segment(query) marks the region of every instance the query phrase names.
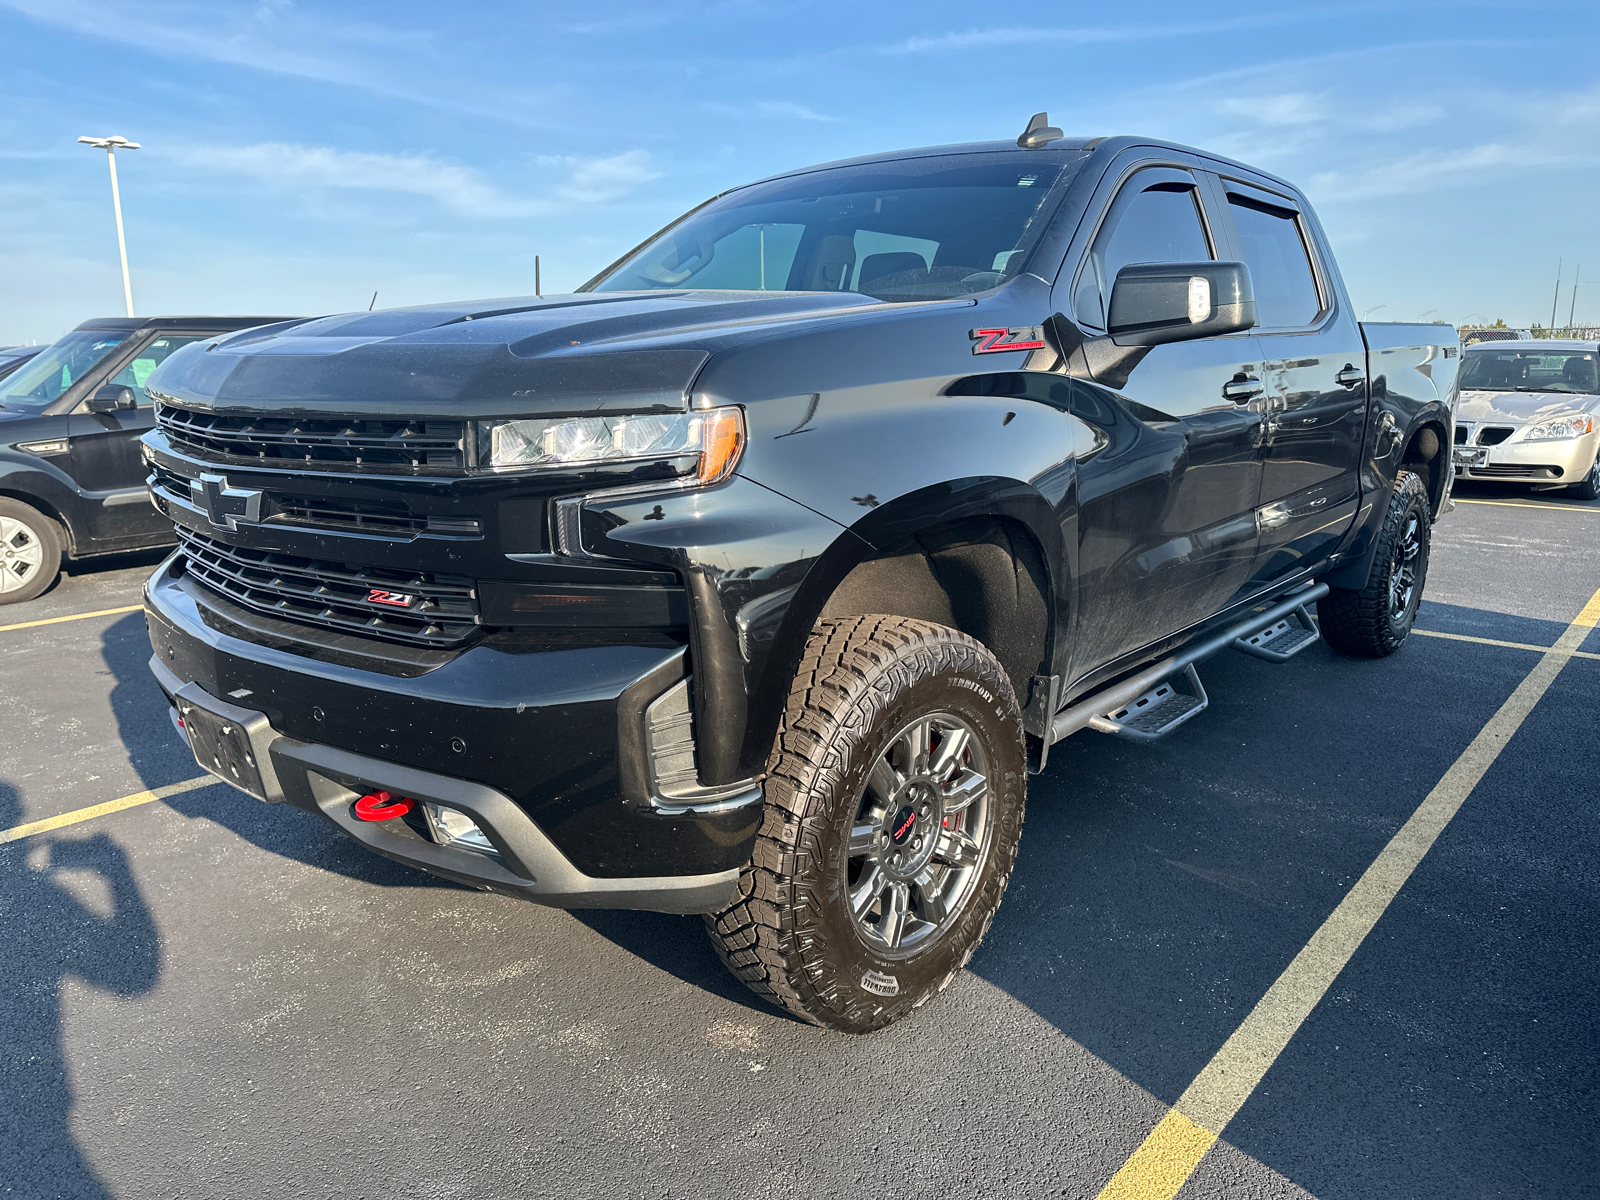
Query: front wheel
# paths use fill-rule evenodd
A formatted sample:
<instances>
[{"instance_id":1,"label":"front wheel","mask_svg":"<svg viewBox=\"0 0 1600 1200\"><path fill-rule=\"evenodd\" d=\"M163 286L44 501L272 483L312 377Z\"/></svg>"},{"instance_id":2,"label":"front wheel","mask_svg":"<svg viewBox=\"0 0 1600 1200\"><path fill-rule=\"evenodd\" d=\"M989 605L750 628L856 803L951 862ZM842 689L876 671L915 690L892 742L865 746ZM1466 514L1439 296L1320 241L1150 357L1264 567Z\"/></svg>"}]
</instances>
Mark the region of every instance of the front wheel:
<instances>
[{"instance_id":1,"label":"front wheel","mask_svg":"<svg viewBox=\"0 0 1600 1200\"><path fill-rule=\"evenodd\" d=\"M1426 579L1431 539L1431 517L1426 486L1417 474L1402 470L1397 477L1366 586L1358 590L1334 588L1318 602L1319 625L1323 638L1336 652L1359 657L1378 658L1394 653L1404 641L1414 624Z\"/></svg>"},{"instance_id":2,"label":"front wheel","mask_svg":"<svg viewBox=\"0 0 1600 1200\"><path fill-rule=\"evenodd\" d=\"M706 921L713 943L731 971L757 993L821 1027L853 1032L870 1032L906 1015L944 987L969 960L998 909L1014 863L1024 813L1026 766L1020 714L1009 678L991 652L962 632L925 622L883 615L821 621L810 638L785 711L769 766L764 816L751 862L742 875L740 901Z\"/></svg>"},{"instance_id":3,"label":"front wheel","mask_svg":"<svg viewBox=\"0 0 1600 1200\"><path fill-rule=\"evenodd\" d=\"M1564 489L1567 494L1577 499L1585 501L1592 501L1600 498L1600 453L1597 453L1597 459L1581 482Z\"/></svg>"},{"instance_id":4,"label":"front wheel","mask_svg":"<svg viewBox=\"0 0 1600 1200\"><path fill-rule=\"evenodd\" d=\"M6 497L0 497L0 605L17 603L33 599L45 591L60 573L62 547L54 522L30 506Z\"/></svg>"}]
</instances>

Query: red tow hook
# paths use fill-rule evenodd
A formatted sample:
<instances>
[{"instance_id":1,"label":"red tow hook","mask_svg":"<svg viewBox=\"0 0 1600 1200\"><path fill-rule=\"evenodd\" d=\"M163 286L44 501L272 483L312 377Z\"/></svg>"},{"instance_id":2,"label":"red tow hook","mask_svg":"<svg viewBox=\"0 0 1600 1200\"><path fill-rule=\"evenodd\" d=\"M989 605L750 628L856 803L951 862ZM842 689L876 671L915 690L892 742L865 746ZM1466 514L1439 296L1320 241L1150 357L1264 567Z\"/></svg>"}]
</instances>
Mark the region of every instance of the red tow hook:
<instances>
[{"instance_id":1,"label":"red tow hook","mask_svg":"<svg viewBox=\"0 0 1600 1200\"><path fill-rule=\"evenodd\" d=\"M377 791L363 796L354 803L354 810L357 818L366 821L383 821L406 815L414 809L414 801L406 797L396 797L385 791Z\"/></svg>"}]
</instances>

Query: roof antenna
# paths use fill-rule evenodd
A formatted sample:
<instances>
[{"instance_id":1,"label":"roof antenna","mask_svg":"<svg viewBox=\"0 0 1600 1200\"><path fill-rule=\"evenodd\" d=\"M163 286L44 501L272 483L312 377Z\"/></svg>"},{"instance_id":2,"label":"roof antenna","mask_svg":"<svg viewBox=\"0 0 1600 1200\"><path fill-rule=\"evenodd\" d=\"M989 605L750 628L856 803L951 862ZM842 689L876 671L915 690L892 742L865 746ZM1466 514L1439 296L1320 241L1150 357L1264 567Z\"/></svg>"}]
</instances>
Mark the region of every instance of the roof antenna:
<instances>
[{"instance_id":1,"label":"roof antenna","mask_svg":"<svg viewBox=\"0 0 1600 1200\"><path fill-rule=\"evenodd\" d=\"M373 294L372 299L369 303L369 312L374 309L377 294L376 290Z\"/></svg>"},{"instance_id":2,"label":"roof antenna","mask_svg":"<svg viewBox=\"0 0 1600 1200\"><path fill-rule=\"evenodd\" d=\"M1023 133L1017 140L1017 146L1024 148L1039 148L1054 140L1061 139L1064 135L1061 129L1048 125L1048 112L1040 112L1033 115Z\"/></svg>"}]
</instances>

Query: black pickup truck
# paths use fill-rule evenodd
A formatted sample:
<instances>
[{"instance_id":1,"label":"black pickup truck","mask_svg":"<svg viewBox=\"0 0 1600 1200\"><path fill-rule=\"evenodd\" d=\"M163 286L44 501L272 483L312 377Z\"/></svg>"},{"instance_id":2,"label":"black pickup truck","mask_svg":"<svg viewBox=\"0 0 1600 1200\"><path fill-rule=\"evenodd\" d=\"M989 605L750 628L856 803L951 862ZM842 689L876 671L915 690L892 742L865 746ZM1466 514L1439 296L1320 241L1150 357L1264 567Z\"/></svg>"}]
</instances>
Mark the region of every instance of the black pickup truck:
<instances>
[{"instance_id":1,"label":"black pickup truck","mask_svg":"<svg viewBox=\"0 0 1600 1200\"><path fill-rule=\"evenodd\" d=\"M29 600L46 590L57 577L64 549L73 559L166 545L174 541L171 521L150 506L139 440L154 425L152 405L144 386L151 373L178 348L250 326L283 321L281 317L192 317L104 318L86 321L58 341L41 349L28 348L20 363L0 362L0 605Z\"/></svg>"},{"instance_id":2,"label":"black pickup truck","mask_svg":"<svg viewBox=\"0 0 1600 1200\"><path fill-rule=\"evenodd\" d=\"M700 913L730 969L760 994L828 1028L868 1031L911 1011L967 962L999 905L1018 849L1027 776L1044 768L1051 743L1087 727L1140 742L1163 736L1204 709L1195 663L1228 647L1280 662L1320 638L1350 655L1386 656L1407 637L1425 584L1431 520L1446 508L1459 345L1448 327L1358 324L1313 211L1293 185L1214 155L1136 137L1068 139L1036 118L1019 141L906 150L796 171L717 196L648 240L573 294L331 317L197 344L174 355L151 382L159 427L144 439L153 499L176 523L180 546L147 585L153 668L201 765L256 796L315 813L377 852L470 885L553 905Z\"/></svg>"}]
</instances>

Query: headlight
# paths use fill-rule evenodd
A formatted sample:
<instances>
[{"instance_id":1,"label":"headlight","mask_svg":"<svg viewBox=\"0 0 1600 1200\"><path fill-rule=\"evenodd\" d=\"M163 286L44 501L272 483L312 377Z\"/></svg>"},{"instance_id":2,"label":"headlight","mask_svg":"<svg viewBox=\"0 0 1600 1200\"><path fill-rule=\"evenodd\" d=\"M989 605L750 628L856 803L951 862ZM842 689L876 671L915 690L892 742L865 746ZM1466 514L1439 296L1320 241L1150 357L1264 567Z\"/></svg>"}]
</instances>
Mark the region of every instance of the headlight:
<instances>
[{"instance_id":1,"label":"headlight","mask_svg":"<svg viewBox=\"0 0 1600 1200\"><path fill-rule=\"evenodd\" d=\"M479 464L489 468L568 468L590 464L682 460L681 475L693 475L699 484L711 484L726 478L737 464L745 439L742 409L733 406L688 413L664 415L630 415L497 421L478 423Z\"/></svg>"},{"instance_id":2,"label":"headlight","mask_svg":"<svg viewBox=\"0 0 1600 1200\"><path fill-rule=\"evenodd\" d=\"M1596 427L1595 417L1586 415L1559 418L1542 422L1527 429L1523 436L1523 441L1564 439L1575 438L1593 432Z\"/></svg>"}]
</instances>

